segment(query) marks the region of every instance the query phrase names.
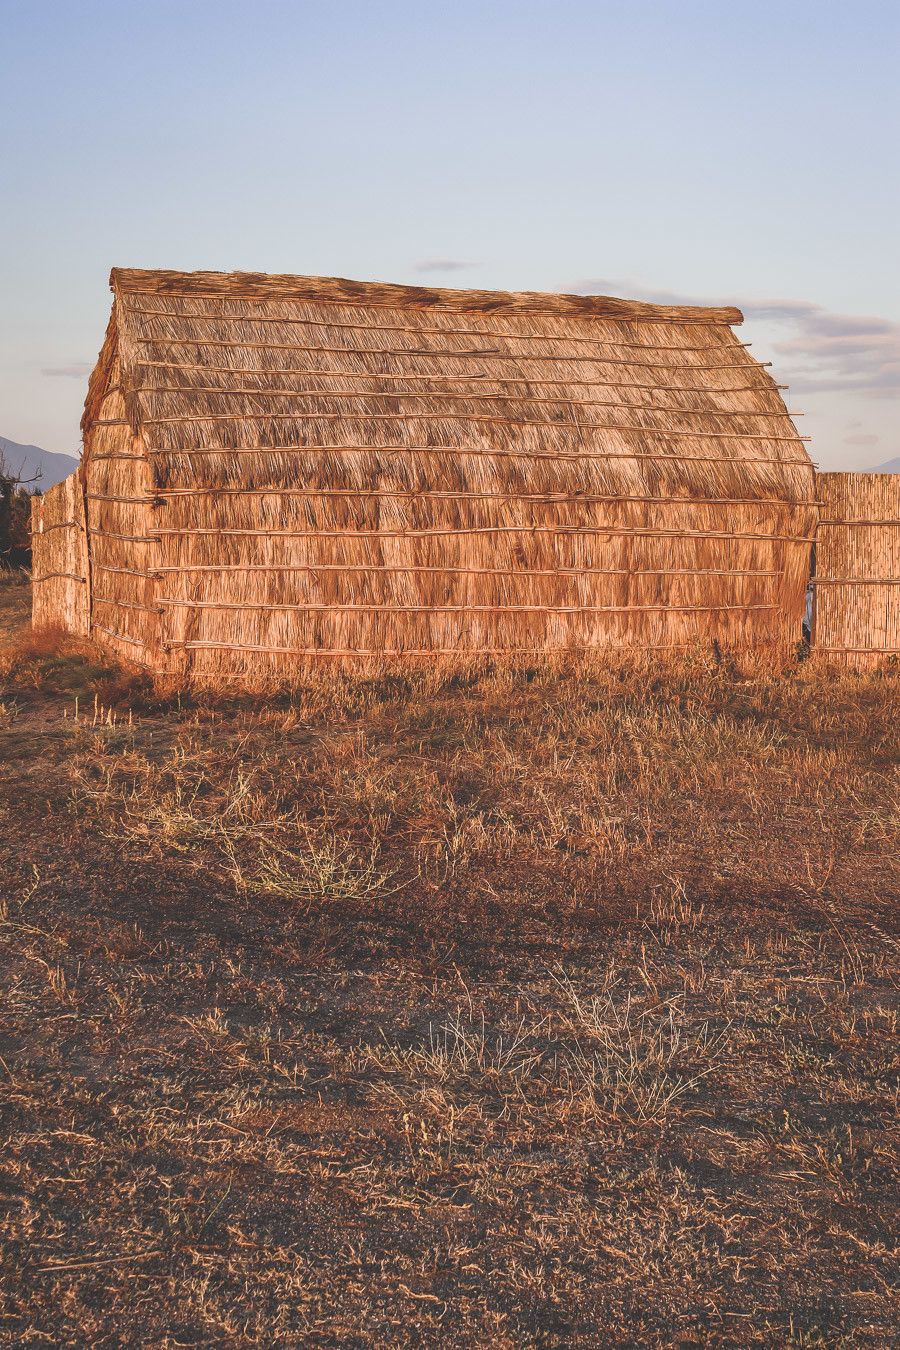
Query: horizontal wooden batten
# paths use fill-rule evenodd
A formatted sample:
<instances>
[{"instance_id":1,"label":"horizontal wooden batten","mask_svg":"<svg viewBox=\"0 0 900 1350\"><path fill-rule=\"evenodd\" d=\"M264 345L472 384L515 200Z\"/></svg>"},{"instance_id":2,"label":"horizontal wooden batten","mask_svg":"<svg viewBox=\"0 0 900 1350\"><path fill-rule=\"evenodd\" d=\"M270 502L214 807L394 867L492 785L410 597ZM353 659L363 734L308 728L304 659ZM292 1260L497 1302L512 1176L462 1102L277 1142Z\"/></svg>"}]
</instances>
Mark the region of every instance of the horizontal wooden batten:
<instances>
[{"instance_id":1,"label":"horizontal wooden batten","mask_svg":"<svg viewBox=\"0 0 900 1350\"><path fill-rule=\"evenodd\" d=\"M321 377L331 379L403 380L412 381L438 381L445 383L523 385L554 388L560 387L619 388L643 392L691 393L700 395L743 393L768 396L775 390L787 387L770 384L766 389L756 385L729 386L722 388L674 385L652 385L592 379L547 380L536 377L511 377L486 375L482 372L463 372L437 375L412 372L393 373L312 368L220 366L139 359L135 364L142 369L159 369L183 371L201 371L213 374ZM803 414L790 412L790 417Z\"/></svg>"},{"instance_id":2,"label":"horizontal wooden batten","mask_svg":"<svg viewBox=\"0 0 900 1350\"><path fill-rule=\"evenodd\" d=\"M103 596L95 593L92 598L94 604L108 604L128 609L132 609L156 615L161 613L159 606L150 606L137 602L124 600L114 597Z\"/></svg>"},{"instance_id":3,"label":"horizontal wooden batten","mask_svg":"<svg viewBox=\"0 0 900 1350\"><path fill-rule=\"evenodd\" d=\"M574 644L552 647L499 647L453 648L441 647L417 649L413 648L340 649L280 647L196 640L174 641L163 644L163 650L181 649L190 650L226 650L236 654L244 652L284 655L292 657L309 656L328 658L360 657L364 658L462 656L477 660L483 656L536 657L598 651L596 644ZM659 644L616 644L609 650L642 654L652 651L692 650L704 643L698 638L691 642ZM712 638L705 644L712 648Z\"/></svg>"},{"instance_id":4,"label":"horizontal wooden batten","mask_svg":"<svg viewBox=\"0 0 900 1350\"><path fill-rule=\"evenodd\" d=\"M155 579L157 575L157 571L151 571L112 566L102 563L92 559L92 570L115 574L127 575L134 576L145 579Z\"/></svg>"},{"instance_id":5,"label":"horizontal wooden batten","mask_svg":"<svg viewBox=\"0 0 900 1350\"><path fill-rule=\"evenodd\" d=\"M345 444L321 444L295 445L265 446L197 446L168 448L156 447L146 449L147 456L200 455L207 454L226 456L237 454L300 454L314 452L365 454L427 454L442 456L453 454L478 456L488 459L496 457L503 458L549 460L571 463L614 460L670 460L678 462L746 465L769 464L787 467L794 466L814 472L815 464L807 459L788 459L781 457L698 456L675 453L640 451L605 452L595 451L554 451L510 450L503 448L444 445L422 446L396 445L349 446Z\"/></svg>"},{"instance_id":6,"label":"horizontal wooden batten","mask_svg":"<svg viewBox=\"0 0 900 1350\"><path fill-rule=\"evenodd\" d=\"M730 570L686 568L638 569L610 568L571 568L561 567L552 569L461 567L447 565L316 563L290 564L187 564L181 565L167 565L156 568L153 573L138 573L143 576L162 576L167 574L255 572L272 573L298 572L375 573L420 573L457 576L485 575L515 578L571 576L577 578L601 576L643 576L666 577L670 576L743 578L750 577L774 577L783 575L778 569L752 569Z\"/></svg>"},{"instance_id":7,"label":"horizontal wooden batten","mask_svg":"<svg viewBox=\"0 0 900 1350\"><path fill-rule=\"evenodd\" d=\"M81 523L77 520L73 519L53 523L48 525L41 524L41 526L36 533L41 534L47 534L55 530L73 528L81 528Z\"/></svg>"},{"instance_id":8,"label":"horizontal wooden batten","mask_svg":"<svg viewBox=\"0 0 900 1350\"><path fill-rule=\"evenodd\" d=\"M111 539L123 542L148 543L160 543L160 538L159 533L147 536L134 536L123 534L92 528L90 532L92 538Z\"/></svg>"},{"instance_id":9,"label":"horizontal wooden batten","mask_svg":"<svg viewBox=\"0 0 900 1350\"><path fill-rule=\"evenodd\" d=\"M852 527L900 527L900 519L892 518L890 519L849 519L845 520L833 519L820 519L819 524L821 526L854 528Z\"/></svg>"},{"instance_id":10,"label":"horizontal wooden batten","mask_svg":"<svg viewBox=\"0 0 900 1350\"><path fill-rule=\"evenodd\" d=\"M433 423L441 421L464 422L480 422L509 427L534 426L564 431L602 431L668 438L683 436L699 439L733 440L795 443L811 440L805 436L725 431L699 431L692 429L668 429L627 425L496 417L480 414L383 413L297 412L257 412L242 413L190 414L174 416L143 416L141 420L146 425L187 424L230 421L245 422L269 422L281 420L301 421L380 422L423 421ZM94 425L123 425L122 421L105 421L101 419Z\"/></svg>"},{"instance_id":11,"label":"horizontal wooden batten","mask_svg":"<svg viewBox=\"0 0 900 1350\"><path fill-rule=\"evenodd\" d=\"M282 496L308 498L391 499L407 500L430 499L457 501L480 500L514 501L542 505L618 503L667 504L694 506L744 505L761 508L797 509L819 505L815 500L788 501L765 498L694 497L674 496L568 493L467 492L427 489L333 489L266 486L250 488L219 487L186 488L180 487L156 489L152 495L136 497L117 497L89 494L88 499L134 504L152 505L160 499L201 496Z\"/></svg>"},{"instance_id":12,"label":"horizontal wooden batten","mask_svg":"<svg viewBox=\"0 0 900 1350\"><path fill-rule=\"evenodd\" d=\"M146 544L159 544L164 536L201 537L333 538L391 538L452 537L475 535L517 533L526 534L547 533L565 537L599 535L747 540L799 544L815 542L815 538L776 534L720 531L673 530L659 530L618 525L542 525L522 523L514 525L500 524L476 527L392 530L318 530L298 531L267 529L165 527L148 536L134 536L94 529L90 532L94 537Z\"/></svg>"},{"instance_id":13,"label":"horizontal wooden batten","mask_svg":"<svg viewBox=\"0 0 900 1350\"><path fill-rule=\"evenodd\" d=\"M161 336L136 336L134 340L141 345L207 347L246 350L277 350L314 352L322 355L361 356L420 357L432 359L467 359L473 357L489 357L494 361L532 361L540 364L570 362L611 366L624 366L643 369L660 369L704 373L726 370L740 370L749 375L771 366L771 362L752 361L704 366L683 362L658 362L561 354L532 355L506 353L492 350L474 349L455 351L447 348L425 349L399 349L395 347L325 347L318 344L278 343L190 337L176 338ZM772 383L767 379L761 388L772 389Z\"/></svg>"},{"instance_id":14,"label":"horizontal wooden batten","mask_svg":"<svg viewBox=\"0 0 900 1350\"><path fill-rule=\"evenodd\" d=\"M835 586L900 585L900 577L891 577L887 578L877 577L857 577L853 578L830 578L812 579L809 584L815 587L830 585Z\"/></svg>"},{"instance_id":15,"label":"horizontal wooden batten","mask_svg":"<svg viewBox=\"0 0 900 1350\"><path fill-rule=\"evenodd\" d=\"M446 391L368 390L289 390L268 388L227 388L189 385L175 386L136 385L133 392L140 394L175 395L193 399L197 394L262 399L278 398L331 400L340 399L404 399L433 400L450 399L466 401L511 402L522 404L544 404L571 407L606 407L666 416L675 415L701 418L730 417L751 419L755 417L789 419L800 414L789 413L786 409L769 411L749 410L724 410L711 407L696 409L634 405L615 400L562 398L547 398L524 394L509 395L477 391L453 392ZM437 418L444 415L431 410L426 416ZM252 417L270 414L251 413Z\"/></svg>"},{"instance_id":16,"label":"horizontal wooden batten","mask_svg":"<svg viewBox=\"0 0 900 1350\"><path fill-rule=\"evenodd\" d=\"M815 542L814 537L760 533L685 530L681 529L662 530L615 525L540 525L521 523L513 525L498 524L486 526L436 528L432 529L315 530L299 531L272 529L165 527L158 529L153 536L141 537L141 542L157 542L164 536L211 537L324 538L393 538L452 537L472 535L510 533L548 533L566 537L601 534L609 535L749 540L798 544ZM112 538L128 539L130 536L106 535Z\"/></svg>"},{"instance_id":17,"label":"horizontal wooden batten","mask_svg":"<svg viewBox=\"0 0 900 1350\"><path fill-rule=\"evenodd\" d=\"M84 577L71 572L63 571L55 571L53 572L48 572L38 576L32 576L30 580L32 585L41 583L53 579L68 579L77 583L86 584L87 579Z\"/></svg>"},{"instance_id":18,"label":"horizontal wooden batten","mask_svg":"<svg viewBox=\"0 0 900 1350\"><path fill-rule=\"evenodd\" d=\"M146 649L148 645L142 641L108 628L92 620L91 625L92 631L96 629L121 642Z\"/></svg>"},{"instance_id":19,"label":"horizontal wooden batten","mask_svg":"<svg viewBox=\"0 0 900 1350\"><path fill-rule=\"evenodd\" d=\"M779 606L772 604L662 605L576 606L513 604L507 605L445 605L439 604L424 606L373 604L311 603L307 604L203 601L182 600L176 597L161 597L159 603L179 608L250 611L303 612L366 612L390 614L473 613L532 613L565 614L611 613L704 612L775 609Z\"/></svg>"},{"instance_id":20,"label":"horizontal wooden batten","mask_svg":"<svg viewBox=\"0 0 900 1350\"><path fill-rule=\"evenodd\" d=\"M677 352L709 352L711 345L693 346L620 340L613 336L549 333L525 333L479 328L428 327L424 325L407 325L387 323L351 323L323 314L314 317L237 314L199 310L163 310L126 304L126 314L145 317L186 319L194 318L212 321L220 320L256 324L296 325L367 332L400 332L439 337L452 336L481 337L497 340L586 343L647 350L669 350ZM723 345L724 350L749 348L752 343L742 343L736 340ZM266 303L252 300L237 303Z\"/></svg>"},{"instance_id":21,"label":"horizontal wooden batten","mask_svg":"<svg viewBox=\"0 0 900 1350\"><path fill-rule=\"evenodd\" d=\"M157 498L157 494L138 496L123 496L95 493L86 494L88 501L122 504L130 504L153 505Z\"/></svg>"}]
</instances>

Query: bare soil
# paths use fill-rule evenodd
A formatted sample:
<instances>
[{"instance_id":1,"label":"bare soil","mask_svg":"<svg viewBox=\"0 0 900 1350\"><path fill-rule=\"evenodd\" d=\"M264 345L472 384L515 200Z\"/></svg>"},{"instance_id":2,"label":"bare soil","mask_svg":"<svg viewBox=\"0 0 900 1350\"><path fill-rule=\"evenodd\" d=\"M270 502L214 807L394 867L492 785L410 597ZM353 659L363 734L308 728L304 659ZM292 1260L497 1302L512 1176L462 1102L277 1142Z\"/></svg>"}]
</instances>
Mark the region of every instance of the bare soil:
<instances>
[{"instance_id":1,"label":"bare soil","mask_svg":"<svg viewBox=\"0 0 900 1350\"><path fill-rule=\"evenodd\" d=\"M309 1346L889 1345L897 1342L897 901L900 895L900 675L839 676L804 663L767 676L696 663L692 668L338 681L264 699L163 696L78 644L26 634L27 587L0 587L7 650L0 654L0 1244L0 1340L14 1345Z\"/></svg>"}]
</instances>

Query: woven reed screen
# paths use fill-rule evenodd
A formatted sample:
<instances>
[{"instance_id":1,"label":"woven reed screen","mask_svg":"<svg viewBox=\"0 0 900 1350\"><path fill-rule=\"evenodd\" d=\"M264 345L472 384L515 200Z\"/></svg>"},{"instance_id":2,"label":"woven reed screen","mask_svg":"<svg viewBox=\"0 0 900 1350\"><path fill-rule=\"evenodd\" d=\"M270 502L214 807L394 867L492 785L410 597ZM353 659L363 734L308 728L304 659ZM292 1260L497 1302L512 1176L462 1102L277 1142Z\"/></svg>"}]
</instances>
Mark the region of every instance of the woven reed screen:
<instances>
[{"instance_id":1,"label":"woven reed screen","mask_svg":"<svg viewBox=\"0 0 900 1350\"><path fill-rule=\"evenodd\" d=\"M815 648L832 658L863 667L900 659L900 475L882 474L821 473L816 481L822 506L817 538L813 640Z\"/></svg>"},{"instance_id":2,"label":"woven reed screen","mask_svg":"<svg viewBox=\"0 0 900 1350\"><path fill-rule=\"evenodd\" d=\"M80 471L76 472L32 501L32 547L33 623L36 628L58 627L77 635L88 635L90 621L88 563L83 489Z\"/></svg>"}]
</instances>

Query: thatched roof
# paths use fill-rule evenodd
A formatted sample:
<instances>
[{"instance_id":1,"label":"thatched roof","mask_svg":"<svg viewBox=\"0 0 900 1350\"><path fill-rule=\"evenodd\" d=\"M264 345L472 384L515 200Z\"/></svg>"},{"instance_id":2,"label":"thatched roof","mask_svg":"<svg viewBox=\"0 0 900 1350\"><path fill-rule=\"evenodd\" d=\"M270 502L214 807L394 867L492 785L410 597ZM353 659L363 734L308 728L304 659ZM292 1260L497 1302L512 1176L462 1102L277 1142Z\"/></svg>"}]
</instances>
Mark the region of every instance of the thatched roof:
<instances>
[{"instance_id":1,"label":"thatched roof","mask_svg":"<svg viewBox=\"0 0 900 1350\"><path fill-rule=\"evenodd\" d=\"M525 644L588 646L605 639L582 616L631 610L703 615L738 610L792 610L801 567L771 545L803 543L812 531L812 467L776 386L730 330L742 317L737 309L658 306L605 297L437 290L320 278L114 269L110 278L115 300L106 342L90 384L83 423L87 451L102 428L126 425L148 466L159 574L180 577L182 590L162 597L183 619L175 645L293 650L492 649L511 645L511 613ZM713 595L673 587L671 577L777 576L764 590L719 586ZM594 575L653 576L654 584L598 593L583 584ZM405 637L395 625L400 612L431 617ZM631 540L613 556L585 541ZM255 590L246 579L253 571L268 574ZM298 593L296 573L314 577ZM223 589L229 572L245 580Z\"/></svg>"},{"instance_id":2,"label":"thatched roof","mask_svg":"<svg viewBox=\"0 0 900 1350\"><path fill-rule=\"evenodd\" d=\"M108 342L91 383L83 425L87 431L114 344L120 358L122 390L132 428L150 433L154 451L249 447L311 444L318 419L329 419L330 440L343 447L375 446L384 441L382 422L394 430L411 419L426 444L459 448L475 439L479 450L503 451L510 436L549 441L537 448L582 459L588 451L631 462L630 483L640 459L650 456L651 479L673 458L698 488L715 493L708 466L740 461L772 489L784 480L769 467L807 461L774 383L729 331L743 317L738 309L658 306L606 297L440 290L314 278L236 274L155 272L114 269L110 279L116 298ZM218 482L210 464L191 460L192 474ZM279 466L296 477L295 458ZM278 463L268 455L267 474Z\"/></svg>"}]
</instances>

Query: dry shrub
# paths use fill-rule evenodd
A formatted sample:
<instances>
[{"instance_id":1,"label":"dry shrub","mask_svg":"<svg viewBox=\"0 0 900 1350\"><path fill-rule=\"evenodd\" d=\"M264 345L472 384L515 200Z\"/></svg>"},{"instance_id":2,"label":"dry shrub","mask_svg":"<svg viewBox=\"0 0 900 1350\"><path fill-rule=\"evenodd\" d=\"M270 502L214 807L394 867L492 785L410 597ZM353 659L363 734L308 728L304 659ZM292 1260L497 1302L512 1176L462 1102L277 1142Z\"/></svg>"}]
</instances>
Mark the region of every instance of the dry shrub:
<instances>
[{"instance_id":1,"label":"dry shrub","mask_svg":"<svg viewBox=\"0 0 900 1350\"><path fill-rule=\"evenodd\" d=\"M36 629L29 627L16 635L0 649L0 674L14 684L37 688L43 687L48 669L54 665L66 660L82 658L85 653L85 644L64 631L61 627L54 626Z\"/></svg>"},{"instance_id":2,"label":"dry shrub","mask_svg":"<svg viewBox=\"0 0 900 1350\"><path fill-rule=\"evenodd\" d=\"M8 567L0 565L0 588L7 589L18 587L24 587L30 585L30 573L23 567Z\"/></svg>"},{"instance_id":3,"label":"dry shrub","mask_svg":"<svg viewBox=\"0 0 900 1350\"><path fill-rule=\"evenodd\" d=\"M58 625L38 628L28 627L3 648L3 656L11 666L18 661L34 661L69 653L74 649L80 648L84 645Z\"/></svg>"},{"instance_id":4,"label":"dry shrub","mask_svg":"<svg viewBox=\"0 0 900 1350\"><path fill-rule=\"evenodd\" d=\"M7 642L0 646L0 677L10 688L85 697L95 693L107 707L130 706L150 694L151 684L143 673L120 663L92 642L73 635L56 626L29 627L20 630Z\"/></svg>"}]
</instances>

